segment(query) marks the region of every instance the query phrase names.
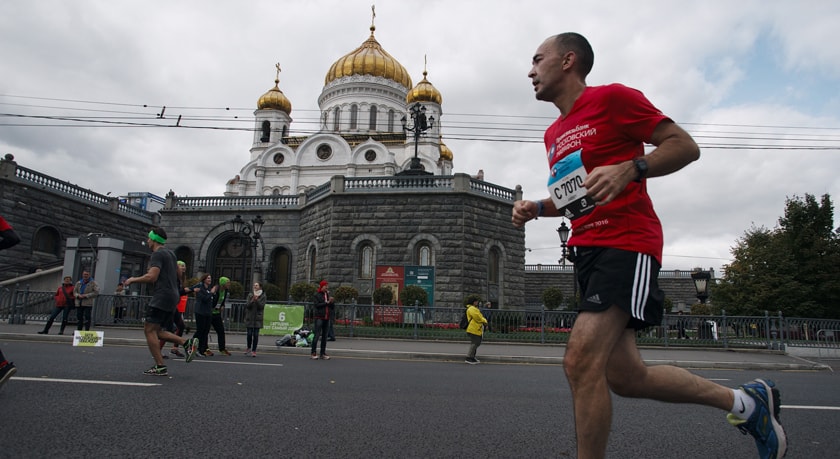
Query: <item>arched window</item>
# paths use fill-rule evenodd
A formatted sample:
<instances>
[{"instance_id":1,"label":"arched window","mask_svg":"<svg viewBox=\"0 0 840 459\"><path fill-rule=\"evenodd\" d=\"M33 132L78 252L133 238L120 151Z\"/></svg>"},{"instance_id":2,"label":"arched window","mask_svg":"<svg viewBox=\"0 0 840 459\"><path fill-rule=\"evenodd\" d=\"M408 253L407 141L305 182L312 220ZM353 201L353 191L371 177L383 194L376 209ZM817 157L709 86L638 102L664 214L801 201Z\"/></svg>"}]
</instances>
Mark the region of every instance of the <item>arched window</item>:
<instances>
[{"instance_id":1,"label":"arched window","mask_svg":"<svg viewBox=\"0 0 840 459\"><path fill-rule=\"evenodd\" d=\"M372 279L374 275L374 251L373 246L369 243L365 243L360 247L359 254L359 266L358 270L360 279Z\"/></svg>"},{"instance_id":2,"label":"arched window","mask_svg":"<svg viewBox=\"0 0 840 459\"><path fill-rule=\"evenodd\" d=\"M488 270L488 283L492 285L498 285L500 279L501 261L501 257L498 248L494 247L489 251Z\"/></svg>"},{"instance_id":3,"label":"arched window","mask_svg":"<svg viewBox=\"0 0 840 459\"><path fill-rule=\"evenodd\" d=\"M335 107L334 112L334 121L333 119L334 127L334 131L340 131L340 114L341 112L339 107Z\"/></svg>"},{"instance_id":4,"label":"arched window","mask_svg":"<svg viewBox=\"0 0 840 459\"><path fill-rule=\"evenodd\" d=\"M58 257L61 251L61 238L59 233L55 228L47 226L38 229L34 236L32 250L38 252L49 254Z\"/></svg>"},{"instance_id":5,"label":"arched window","mask_svg":"<svg viewBox=\"0 0 840 459\"><path fill-rule=\"evenodd\" d=\"M374 131L377 129L377 108L374 104L370 108L370 113L369 130Z\"/></svg>"},{"instance_id":6,"label":"arched window","mask_svg":"<svg viewBox=\"0 0 840 459\"><path fill-rule=\"evenodd\" d=\"M390 109L388 113L388 132L394 132L395 124L394 126L395 118L395 113L393 109Z\"/></svg>"},{"instance_id":7,"label":"arched window","mask_svg":"<svg viewBox=\"0 0 840 459\"><path fill-rule=\"evenodd\" d=\"M316 279L316 264L317 250L313 245L309 250L308 259L308 263L309 267L308 272L309 281L313 283Z\"/></svg>"},{"instance_id":8,"label":"arched window","mask_svg":"<svg viewBox=\"0 0 840 459\"><path fill-rule=\"evenodd\" d=\"M350 129L353 130L357 129L358 119L358 106L354 104L350 106Z\"/></svg>"},{"instance_id":9,"label":"arched window","mask_svg":"<svg viewBox=\"0 0 840 459\"><path fill-rule=\"evenodd\" d=\"M285 144L288 142L288 138L287 140L288 134L288 126L286 125L284 125L282 129L282 133L281 142Z\"/></svg>"},{"instance_id":10,"label":"arched window","mask_svg":"<svg viewBox=\"0 0 840 459\"><path fill-rule=\"evenodd\" d=\"M270 134L271 126L269 121L265 119L262 123L261 128L261 132L262 132L260 141L263 142L269 142L270 140Z\"/></svg>"},{"instance_id":11,"label":"arched window","mask_svg":"<svg viewBox=\"0 0 840 459\"><path fill-rule=\"evenodd\" d=\"M417 245L415 249L415 261L418 266L432 266L432 248L428 243L424 242Z\"/></svg>"},{"instance_id":12,"label":"arched window","mask_svg":"<svg viewBox=\"0 0 840 459\"><path fill-rule=\"evenodd\" d=\"M269 268L269 276L266 277L266 281L270 282L279 288L280 292L280 298L287 298L289 293L291 276L291 252L285 248L279 248L274 251L271 260L271 265Z\"/></svg>"}]
</instances>

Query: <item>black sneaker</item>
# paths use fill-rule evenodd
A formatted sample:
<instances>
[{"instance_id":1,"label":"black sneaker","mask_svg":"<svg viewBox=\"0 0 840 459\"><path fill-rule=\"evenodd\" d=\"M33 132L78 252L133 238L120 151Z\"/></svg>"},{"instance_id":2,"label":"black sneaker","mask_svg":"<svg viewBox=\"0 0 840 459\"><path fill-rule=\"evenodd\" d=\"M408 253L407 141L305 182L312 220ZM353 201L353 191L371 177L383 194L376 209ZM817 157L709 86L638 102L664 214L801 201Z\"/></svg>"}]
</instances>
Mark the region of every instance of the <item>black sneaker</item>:
<instances>
[{"instance_id":1,"label":"black sneaker","mask_svg":"<svg viewBox=\"0 0 840 459\"><path fill-rule=\"evenodd\" d=\"M468 358L465 359L465 363L472 364L470 365L475 365L479 363L479 362L477 359L468 357Z\"/></svg>"},{"instance_id":2,"label":"black sneaker","mask_svg":"<svg viewBox=\"0 0 840 459\"><path fill-rule=\"evenodd\" d=\"M149 369L144 372L144 374L148 375L159 376L168 376L168 371L166 366L162 366L156 365Z\"/></svg>"}]
</instances>

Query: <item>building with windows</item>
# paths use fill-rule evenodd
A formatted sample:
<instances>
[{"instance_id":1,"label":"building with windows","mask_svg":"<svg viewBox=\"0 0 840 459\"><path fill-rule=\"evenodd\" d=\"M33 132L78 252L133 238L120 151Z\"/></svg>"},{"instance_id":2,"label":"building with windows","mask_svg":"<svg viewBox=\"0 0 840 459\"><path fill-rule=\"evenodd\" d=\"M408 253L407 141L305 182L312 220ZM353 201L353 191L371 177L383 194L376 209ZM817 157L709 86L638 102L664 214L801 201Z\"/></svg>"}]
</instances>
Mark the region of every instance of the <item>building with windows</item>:
<instances>
[{"instance_id":1,"label":"building with windows","mask_svg":"<svg viewBox=\"0 0 840 459\"><path fill-rule=\"evenodd\" d=\"M291 136L292 104L281 89L279 63L273 87L256 100L254 132L248 161L227 184L224 197L180 197L170 193L159 213L179 258L186 261L192 275L202 270L246 284L257 278L276 285L285 293L293 283L329 279L333 287L350 284L359 290L362 303L370 302L378 266L433 266L436 274L435 305L458 306L465 295L476 292L501 307L523 304L524 231L509 224L512 205L521 192L500 187L463 174L453 174L453 153L442 141L443 97L428 79L425 69L421 81L414 85L408 71L377 42L373 24L368 38L328 68L318 102L321 114L319 131L309 136ZM238 214L244 222L244 231L235 231L232 223ZM257 215L263 223L255 234Z\"/></svg>"}]
</instances>

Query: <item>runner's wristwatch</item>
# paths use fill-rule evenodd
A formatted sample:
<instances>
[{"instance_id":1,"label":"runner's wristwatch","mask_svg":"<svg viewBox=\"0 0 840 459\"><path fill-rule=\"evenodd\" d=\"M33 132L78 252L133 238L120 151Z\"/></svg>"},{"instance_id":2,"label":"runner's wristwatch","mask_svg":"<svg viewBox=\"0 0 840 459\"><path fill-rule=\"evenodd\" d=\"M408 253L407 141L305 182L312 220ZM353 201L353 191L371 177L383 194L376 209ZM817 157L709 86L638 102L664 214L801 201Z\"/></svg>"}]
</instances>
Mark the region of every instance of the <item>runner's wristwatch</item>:
<instances>
[{"instance_id":1,"label":"runner's wristwatch","mask_svg":"<svg viewBox=\"0 0 840 459\"><path fill-rule=\"evenodd\" d=\"M648 165L645 159L641 158L634 158L633 161L633 166L637 172L637 176L634 182L640 182L647 176L648 172Z\"/></svg>"}]
</instances>

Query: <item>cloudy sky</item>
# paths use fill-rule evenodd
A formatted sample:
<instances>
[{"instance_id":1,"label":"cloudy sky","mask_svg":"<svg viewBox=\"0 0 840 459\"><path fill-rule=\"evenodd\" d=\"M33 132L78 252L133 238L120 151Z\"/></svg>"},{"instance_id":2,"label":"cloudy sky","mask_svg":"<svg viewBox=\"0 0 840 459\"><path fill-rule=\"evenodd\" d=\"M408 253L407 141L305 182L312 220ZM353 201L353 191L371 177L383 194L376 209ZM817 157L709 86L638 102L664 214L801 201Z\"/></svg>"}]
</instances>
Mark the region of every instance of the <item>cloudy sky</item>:
<instances>
[{"instance_id":1,"label":"cloudy sky","mask_svg":"<svg viewBox=\"0 0 840 459\"><path fill-rule=\"evenodd\" d=\"M427 58L428 79L443 93L443 139L454 153L454 171L472 174L483 168L486 180L512 189L521 184L526 198L544 198L546 173L541 133L558 113L552 105L536 101L527 75L534 50L546 37L564 31L579 31L591 41L597 56L589 85L620 82L643 91L654 104L693 134L703 150L701 160L671 176L649 180L649 188L665 228L664 269L716 268L729 263L731 246L752 226L776 227L787 197L830 194L836 202L840 191L840 47L835 46L840 3L831 1L623 1L377 0L375 38L419 82ZM293 135L307 135L317 126L319 97L328 67L368 38L372 0L201 1L125 0L3 0L0 5L0 154L12 153L20 164L103 194L122 195L134 191L195 196L221 195L225 184L248 161L257 98L273 86L275 62L281 64L280 87L293 104ZM541 219L526 226L527 263L556 264L560 254L557 219Z\"/></svg>"}]
</instances>

